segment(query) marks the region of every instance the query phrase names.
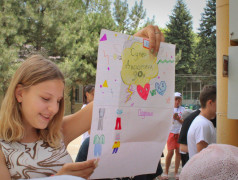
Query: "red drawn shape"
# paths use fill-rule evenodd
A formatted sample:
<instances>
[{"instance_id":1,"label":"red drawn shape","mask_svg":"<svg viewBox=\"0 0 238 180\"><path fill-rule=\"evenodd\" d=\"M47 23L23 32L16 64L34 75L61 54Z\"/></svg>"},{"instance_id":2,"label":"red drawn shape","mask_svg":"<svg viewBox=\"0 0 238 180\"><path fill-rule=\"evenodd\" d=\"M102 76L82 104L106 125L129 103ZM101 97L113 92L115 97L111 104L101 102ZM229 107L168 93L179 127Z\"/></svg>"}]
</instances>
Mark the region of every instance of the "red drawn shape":
<instances>
[{"instance_id":1,"label":"red drawn shape","mask_svg":"<svg viewBox=\"0 0 238 180\"><path fill-rule=\"evenodd\" d=\"M144 88L140 85L137 86L137 91L141 98L145 100L147 99L149 92L150 88L150 84L146 83L148 84L145 84Z\"/></svg>"},{"instance_id":2,"label":"red drawn shape","mask_svg":"<svg viewBox=\"0 0 238 180\"><path fill-rule=\"evenodd\" d=\"M100 41L106 41L107 39L107 37L105 33L102 38L101 37Z\"/></svg>"}]
</instances>

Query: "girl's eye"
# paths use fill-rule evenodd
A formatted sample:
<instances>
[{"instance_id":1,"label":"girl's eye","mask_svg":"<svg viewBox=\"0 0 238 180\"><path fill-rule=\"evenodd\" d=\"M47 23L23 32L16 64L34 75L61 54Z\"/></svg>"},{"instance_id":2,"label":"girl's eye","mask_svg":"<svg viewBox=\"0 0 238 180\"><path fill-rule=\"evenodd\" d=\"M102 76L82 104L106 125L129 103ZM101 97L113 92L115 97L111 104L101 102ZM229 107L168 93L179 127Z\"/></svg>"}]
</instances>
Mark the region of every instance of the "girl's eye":
<instances>
[{"instance_id":1,"label":"girl's eye","mask_svg":"<svg viewBox=\"0 0 238 180\"><path fill-rule=\"evenodd\" d=\"M49 101L49 98L40 97L45 101Z\"/></svg>"}]
</instances>

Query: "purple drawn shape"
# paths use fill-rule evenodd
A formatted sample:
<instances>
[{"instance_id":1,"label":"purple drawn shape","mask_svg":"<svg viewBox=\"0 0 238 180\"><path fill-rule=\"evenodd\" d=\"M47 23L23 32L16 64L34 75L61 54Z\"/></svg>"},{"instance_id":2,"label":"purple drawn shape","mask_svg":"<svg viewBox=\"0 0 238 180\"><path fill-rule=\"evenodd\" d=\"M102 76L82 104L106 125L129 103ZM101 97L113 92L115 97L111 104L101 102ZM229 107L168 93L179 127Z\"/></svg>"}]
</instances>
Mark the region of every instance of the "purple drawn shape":
<instances>
[{"instance_id":1,"label":"purple drawn shape","mask_svg":"<svg viewBox=\"0 0 238 180\"><path fill-rule=\"evenodd\" d=\"M100 88L102 88L102 85L100 85Z\"/></svg>"},{"instance_id":2,"label":"purple drawn shape","mask_svg":"<svg viewBox=\"0 0 238 180\"><path fill-rule=\"evenodd\" d=\"M173 56L170 57L173 58Z\"/></svg>"},{"instance_id":3,"label":"purple drawn shape","mask_svg":"<svg viewBox=\"0 0 238 180\"><path fill-rule=\"evenodd\" d=\"M101 37L100 41L106 41L107 39L107 37L105 33L102 38Z\"/></svg>"},{"instance_id":4,"label":"purple drawn shape","mask_svg":"<svg viewBox=\"0 0 238 180\"><path fill-rule=\"evenodd\" d=\"M108 68L108 72L110 70L109 66Z\"/></svg>"},{"instance_id":5,"label":"purple drawn shape","mask_svg":"<svg viewBox=\"0 0 238 180\"><path fill-rule=\"evenodd\" d=\"M160 76L158 76L158 79L160 79Z\"/></svg>"}]
</instances>

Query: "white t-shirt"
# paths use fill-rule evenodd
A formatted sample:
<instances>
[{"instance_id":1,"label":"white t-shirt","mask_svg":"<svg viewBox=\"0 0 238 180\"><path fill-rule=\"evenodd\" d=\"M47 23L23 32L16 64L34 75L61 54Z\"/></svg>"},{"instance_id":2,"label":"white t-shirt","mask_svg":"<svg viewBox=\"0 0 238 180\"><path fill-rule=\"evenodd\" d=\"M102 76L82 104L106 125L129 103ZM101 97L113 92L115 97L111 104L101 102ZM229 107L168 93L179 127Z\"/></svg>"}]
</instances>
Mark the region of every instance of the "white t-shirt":
<instances>
[{"instance_id":1,"label":"white t-shirt","mask_svg":"<svg viewBox=\"0 0 238 180\"><path fill-rule=\"evenodd\" d=\"M197 153L197 144L202 141L204 141L209 144L216 143L216 131L214 127L212 122L203 116L202 115L198 115L194 120L191 125L188 131L187 140L188 145L189 159Z\"/></svg>"},{"instance_id":2,"label":"white t-shirt","mask_svg":"<svg viewBox=\"0 0 238 180\"><path fill-rule=\"evenodd\" d=\"M180 132L180 130L182 126L182 124L178 121L174 119L173 120L173 124L172 124L170 132L174 134L179 134ZM174 113L178 113L178 115L180 118L181 120L182 115L185 110L185 108L181 106L177 107L179 108L174 108Z\"/></svg>"},{"instance_id":3,"label":"white t-shirt","mask_svg":"<svg viewBox=\"0 0 238 180\"><path fill-rule=\"evenodd\" d=\"M82 138L81 145L83 143L86 138L90 136L88 132L89 131L85 132L82 136ZM81 108L82 110L85 106L86 107L87 104L83 104L83 106Z\"/></svg>"}]
</instances>

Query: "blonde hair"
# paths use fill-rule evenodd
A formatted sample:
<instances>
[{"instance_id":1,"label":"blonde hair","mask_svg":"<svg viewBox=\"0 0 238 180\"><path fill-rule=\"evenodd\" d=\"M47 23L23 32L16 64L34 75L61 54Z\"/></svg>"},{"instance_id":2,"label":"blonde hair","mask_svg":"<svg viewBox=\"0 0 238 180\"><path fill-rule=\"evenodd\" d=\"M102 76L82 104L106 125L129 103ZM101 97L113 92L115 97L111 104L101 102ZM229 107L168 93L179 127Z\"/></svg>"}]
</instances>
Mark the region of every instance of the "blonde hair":
<instances>
[{"instance_id":1,"label":"blonde hair","mask_svg":"<svg viewBox=\"0 0 238 180\"><path fill-rule=\"evenodd\" d=\"M57 79L64 81L64 77L60 70L54 63L40 55L33 55L23 62L21 66L17 70L14 75L11 81L8 89L1 106L0 115L0 138L4 140L9 142L14 141L20 141L24 136L24 128L22 122L21 106L18 102L15 96L15 90L18 84L21 84L25 89L45 81ZM59 109L57 113L49 123L47 129L39 130L39 134L40 138L46 142L52 147L56 148L60 146L60 142L62 138L61 130L61 126L64 113L64 98L62 98L59 105Z\"/></svg>"}]
</instances>

